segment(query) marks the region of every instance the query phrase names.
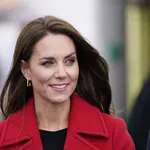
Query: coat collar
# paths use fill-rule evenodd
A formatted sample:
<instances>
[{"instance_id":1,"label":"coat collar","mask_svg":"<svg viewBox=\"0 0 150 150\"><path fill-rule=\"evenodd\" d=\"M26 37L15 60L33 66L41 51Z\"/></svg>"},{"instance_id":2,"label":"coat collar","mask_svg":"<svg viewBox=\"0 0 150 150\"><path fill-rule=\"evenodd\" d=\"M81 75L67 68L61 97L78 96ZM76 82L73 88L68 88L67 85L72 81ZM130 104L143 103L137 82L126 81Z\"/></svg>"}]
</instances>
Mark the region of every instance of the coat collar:
<instances>
[{"instance_id":1,"label":"coat collar","mask_svg":"<svg viewBox=\"0 0 150 150\"><path fill-rule=\"evenodd\" d=\"M71 105L69 121L67 135L64 150L68 150L72 149L73 150L80 149L80 146L86 150L88 150L90 146L93 150L97 150L97 148L91 143L86 140L86 137L104 138L108 138L108 132L103 118L103 114L95 107L89 104L84 100L82 99L77 95L73 95L71 98ZM35 100L31 99L29 101L23 108L9 116L4 122L4 125L0 141L0 148L4 148L8 146L16 145L20 143L24 143L24 144L20 150L24 150L24 149L29 150L33 148L38 150L42 150L42 145L39 132L38 125L34 108L34 101ZM79 147L73 149L73 145ZM38 142L38 146L37 148L37 144ZM26 147L30 147L29 149Z\"/></svg>"},{"instance_id":2,"label":"coat collar","mask_svg":"<svg viewBox=\"0 0 150 150\"><path fill-rule=\"evenodd\" d=\"M77 95L73 95L72 98L71 110L69 122L69 127L72 129L74 129L78 132L76 133L86 134L92 136L100 136L107 137L108 135L106 126L104 122L102 114L96 107L91 105L92 104L87 103L87 102Z\"/></svg>"}]
</instances>

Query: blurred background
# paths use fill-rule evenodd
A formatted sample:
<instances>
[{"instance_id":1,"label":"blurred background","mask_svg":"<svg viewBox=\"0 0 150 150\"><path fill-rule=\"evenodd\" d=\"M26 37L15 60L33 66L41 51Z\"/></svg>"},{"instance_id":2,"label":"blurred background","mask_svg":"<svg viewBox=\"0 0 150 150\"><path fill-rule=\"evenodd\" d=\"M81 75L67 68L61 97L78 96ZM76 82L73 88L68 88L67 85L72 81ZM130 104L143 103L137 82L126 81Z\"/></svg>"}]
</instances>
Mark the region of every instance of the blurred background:
<instances>
[{"instance_id":1,"label":"blurred background","mask_svg":"<svg viewBox=\"0 0 150 150\"><path fill-rule=\"evenodd\" d=\"M113 95L112 96L113 105L116 111L116 116L122 117L128 124L129 120L142 89L149 77L150 65L150 17L150 7L149 9L150 2L147 0L86 0L1 0L0 3L0 92L4 83L11 65L11 63L16 41L19 33L23 26L31 20L46 15L52 15L59 17L68 21L83 34L94 47L98 49L101 55L108 61L110 73L110 81ZM144 107L141 106L143 111Z\"/></svg>"}]
</instances>

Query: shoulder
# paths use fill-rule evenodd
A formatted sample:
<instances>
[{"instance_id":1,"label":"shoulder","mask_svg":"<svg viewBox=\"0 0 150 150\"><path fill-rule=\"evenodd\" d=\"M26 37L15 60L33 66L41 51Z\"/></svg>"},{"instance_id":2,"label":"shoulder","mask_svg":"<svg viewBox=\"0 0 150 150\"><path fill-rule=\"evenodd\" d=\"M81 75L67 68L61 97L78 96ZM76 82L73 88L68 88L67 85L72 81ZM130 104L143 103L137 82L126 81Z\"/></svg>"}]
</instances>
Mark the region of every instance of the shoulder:
<instances>
[{"instance_id":1,"label":"shoulder","mask_svg":"<svg viewBox=\"0 0 150 150\"><path fill-rule=\"evenodd\" d=\"M2 134L6 125L8 121L7 119L0 122L0 138Z\"/></svg>"},{"instance_id":2,"label":"shoulder","mask_svg":"<svg viewBox=\"0 0 150 150\"><path fill-rule=\"evenodd\" d=\"M121 118L120 118L110 115L100 112L101 116L102 116L106 126L109 131L110 132L111 132L114 137L117 136L118 136L124 132L127 132L127 127L125 121Z\"/></svg>"},{"instance_id":3,"label":"shoulder","mask_svg":"<svg viewBox=\"0 0 150 150\"><path fill-rule=\"evenodd\" d=\"M1 130L4 126L5 124L8 120L7 119L5 120L0 121L0 132Z\"/></svg>"},{"instance_id":4,"label":"shoulder","mask_svg":"<svg viewBox=\"0 0 150 150\"><path fill-rule=\"evenodd\" d=\"M132 139L128 132L126 123L125 122L122 118L115 117L104 113L100 112L103 117L105 124L108 130L109 136L113 137L112 138L112 142L114 149L118 150L122 149L129 150L135 150L134 144Z\"/></svg>"},{"instance_id":5,"label":"shoulder","mask_svg":"<svg viewBox=\"0 0 150 150\"><path fill-rule=\"evenodd\" d=\"M122 130L128 129L127 128L125 121L121 118L116 117L111 115L100 112L100 113L102 116L108 128L111 128L113 130L117 127L118 129L118 127Z\"/></svg>"}]
</instances>

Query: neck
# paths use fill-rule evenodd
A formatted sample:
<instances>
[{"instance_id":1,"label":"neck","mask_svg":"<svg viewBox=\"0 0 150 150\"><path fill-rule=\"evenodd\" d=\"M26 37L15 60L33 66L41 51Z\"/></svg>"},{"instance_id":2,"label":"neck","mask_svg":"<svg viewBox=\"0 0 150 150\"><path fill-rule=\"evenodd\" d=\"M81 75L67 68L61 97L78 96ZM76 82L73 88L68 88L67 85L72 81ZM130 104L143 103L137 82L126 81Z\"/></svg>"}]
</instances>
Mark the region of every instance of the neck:
<instances>
[{"instance_id":1,"label":"neck","mask_svg":"<svg viewBox=\"0 0 150 150\"><path fill-rule=\"evenodd\" d=\"M37 100L36 98L35 106L35 110L37 118L39 129L43 130L54 131L60 130L68 127L68 122L70 107L70 100L67 100L66 102L58 104L59 103L52 104L51 102L43 100Z\"/></svg>"}]
</instances>

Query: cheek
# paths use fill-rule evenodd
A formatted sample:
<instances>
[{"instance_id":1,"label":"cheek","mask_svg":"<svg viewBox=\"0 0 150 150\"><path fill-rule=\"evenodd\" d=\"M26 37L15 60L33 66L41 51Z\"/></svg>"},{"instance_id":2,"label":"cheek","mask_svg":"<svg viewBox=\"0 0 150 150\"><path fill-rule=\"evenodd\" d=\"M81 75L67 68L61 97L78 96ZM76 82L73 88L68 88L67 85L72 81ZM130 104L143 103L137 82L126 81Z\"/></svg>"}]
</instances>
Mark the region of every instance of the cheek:
<instances>
[{"instance_id":1,"label":"cheek","mask_svg":"<svg viewBox=\"0 0 150 150\"><path fill-rule=\"evenodd\" d=\"M72 79L73 80L78 80L79 74L79 67L78 66L74 68L71 73Z\"/></svg>"},{"instance_id":2,"label":"cheek","mask_svg":"<svg viewBox=\"0 0 150 150\"><path fill-rule=\"evenodd\" d=\"M49 70L43 69L45 70L41 69L37 70L39 69L37 69L35 69L31 71L31 79L34 83L34 81L42 82L46 82L48 79L49 81L49 79L52 75L51 71Z\"/></svg>"}]
</instances>

